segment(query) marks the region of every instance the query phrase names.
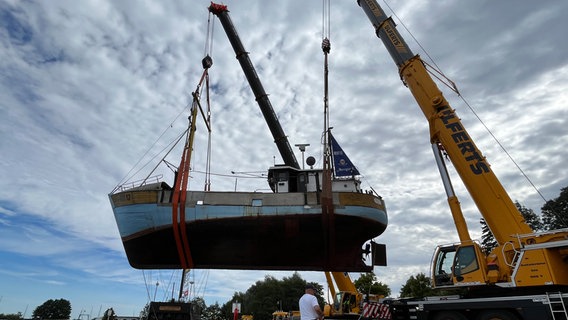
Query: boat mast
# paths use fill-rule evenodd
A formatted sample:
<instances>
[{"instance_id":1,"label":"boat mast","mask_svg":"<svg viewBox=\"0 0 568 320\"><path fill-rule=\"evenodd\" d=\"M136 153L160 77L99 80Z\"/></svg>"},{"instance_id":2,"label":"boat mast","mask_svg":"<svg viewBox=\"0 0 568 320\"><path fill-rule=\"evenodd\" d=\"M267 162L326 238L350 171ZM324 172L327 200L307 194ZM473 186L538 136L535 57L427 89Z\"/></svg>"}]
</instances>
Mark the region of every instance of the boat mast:
<instances>
[{"instance_id":1,"label":"boat mast","mask_svg":"<svg viewBox=\"0 0 568 320\"><path fill-rule=\"evenodd\" d=\"M209 75L208 70L212 66L213 62L210 55L212 48L212 28L210 16L208 22L204 56L202 60L203 73L194 92L192 92L193 101L190 115L188 132L179 168L175 178L174 191L172 202L172 228L181 265L183 269L181 281L177 300L181 301L186 273L188 273L193 265L193 261L187 238L185 222L185 206L187 191L187 185L190 172L191 155L193 150L193 145L196 128L196 122L198 107L208 131L208 140L204 191L210 191L211 131L211 114L209 90ZM205 113L202 107L200 101L203 83L205 83L207 108Z\"/></svg>"},{"instance_id":2,"label":"boat mast","mask_svg":"<svg viewBox=\"0 0 568 320\"><path fill-rule=\"evenodd\" d=\"M322 50L324 54L324 125L323 143L324 145L323 164L322 191L321 197L322 213L322 219L325 241L325 248L327 260L324 264L327 268L330 264L329 258L335 256L334 251L335 245L334 241L335 237L335 233L333 228L334 224L334 212L332 194L332 177L330 140L329 137L330 133L329 120L329 102L328 77L329 73L328 62L328 55L331 49L330 38L330 0L323 0L322 25Z\"/></svg>"},{"instance_id":3,"label":"boat mast","mask_svg":"<svg viewBox=\"0 0 568 320\"><path fill-rule=\"evenodd\" d=\"M187 190L187 186L189 178L191 158L196 128L196 122L198 109L203 110L199 101L199 93L200 87L205 79L208 79L208 70L212 65L212 60L210 56L206 56L202 62L204 70L196 90L192 92L193 100L191 112L189 119L189 127L186 140L174 186L174 191L172 199L172 226L178 254L182 268L187 269L194 266L187 235L185 213Z\"/></svg>"}]
</instances>

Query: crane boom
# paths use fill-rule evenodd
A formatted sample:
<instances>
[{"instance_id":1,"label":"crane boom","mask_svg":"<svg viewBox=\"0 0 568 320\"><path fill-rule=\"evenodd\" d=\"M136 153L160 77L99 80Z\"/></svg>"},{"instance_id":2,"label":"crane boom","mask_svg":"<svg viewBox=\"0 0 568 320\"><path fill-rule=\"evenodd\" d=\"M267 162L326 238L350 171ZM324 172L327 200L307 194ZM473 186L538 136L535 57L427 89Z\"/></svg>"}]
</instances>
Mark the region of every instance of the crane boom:
<instances>
[{"instance_id":1,"label":"crane boom","mask_svg":"<svg viewBox=\"0 0 568 320\"><path fill-rule=\"evenodd\" d=\"M377 36L380 38L398 67L403 82L407 85L430 124L431 140L441 143L455 167L461 179L494 235L498 243L502 244L511 240L511 235L531 233L531 229L524 221L515 205L495 175L486 159L476 146L455 112L450 106L428 73L421 58L413 53L397 30L394 21L386 15L374 0L366 0L358 2L365 12L375 28Z\"/></svg>"},{"instance_id":2,"label":"crane boom","mask_svg":"<svg viewBox=\"0 0 568 320\"><path fill-rule=\"evenodd\" d=\"M363 300L363 296L357 289L355 285L352 281L348 273L344 272L332 272L326 271L325 276L333 299L333 303L324 305L324 315L332 319L359 319L361 316L360 311Z\"/></svg>"},{"instance_id":3,"label":"crane boom","mask_svg":"<svg viewBox=\"0 0 568 320\"><path fill-rule=\"evenodd\" d=\"M388 17L375 0L358 0L359 5L372 23L376 34L382 41L398 68L401 79L411 92L429 123L431 143L436 150L440 145L444 149L496 240L498 244L486 257L479 245L469 239L466 223L456 198L446 184L449 180L444 178L444 169L440 170L448 194L455 225L460 236L460 243L447 246L439 246L432 261L432 275L435 286L476 286L488 284L497 284L504 287L527 286L535 287L555 285L568 286L568 229L553 230L537 233L532 230L493 172L490 166L433 80L420 56L414 54L397 30L394 21ZM438 160L439 166L444 164ZM434 150L436 156L439 151Z\"/></svg>"},{"instance_id":4,"label":"crane boom","mask_svg":"<svg viewBox=\"0 0 568 320\"><path fill-rule=\"evenodd\" d=\"M228 13L227 5L219 5L212 2L208 10L218 17L236 54L236 57L240 64L250 86L255 96L257 102L271 132L280 154L284 161L285 165L299 169L301 168L298 163L286 136L279 122L276 114L265 91L245 48L244 47Z\"/></svg>"}]
</instances>

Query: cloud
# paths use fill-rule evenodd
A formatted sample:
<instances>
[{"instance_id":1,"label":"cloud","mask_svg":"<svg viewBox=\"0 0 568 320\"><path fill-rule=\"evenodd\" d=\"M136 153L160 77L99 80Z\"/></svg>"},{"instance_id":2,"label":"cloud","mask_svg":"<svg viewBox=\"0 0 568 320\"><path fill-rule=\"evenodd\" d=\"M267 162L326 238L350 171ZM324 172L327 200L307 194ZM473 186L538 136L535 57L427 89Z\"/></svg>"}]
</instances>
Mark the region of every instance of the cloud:
<instances>
[{"instance_id":1,"label":"cloud","mask_svg":"<svg viewBox=\"0 0 568 320\"><path fill-rule=\"evenodd\" d=\"M5 258L0 270L1 277L55 284L58 292L73 294L77 306L118 303L118 291L134 298L114 309L129 315L136 304L140 310L148 296L141 272L129 268L106 195L125 177L144 178L163 150L187 127L187 108L202 71L201 60L206 52L208 1L171 3L83 1L80 6L73 3L9 2L0 3L0 157L3 183L0 189L0 253ZM439 85L512 198L538 212L544 201L534 190L490 134L494 135L547 199L555 198L566 184L566 110L568 74L568 59L562 34L568 27L563 15L568 4L557 0L546 4L526 3L515 6L486 2L457 3L441 2L388 3L396 12L395 21L411 48L429 63L438 66L458 85L462 97ZM334 134L364 176L364 186L379 191L388 206L390 226L378 241L387 244L389 267L375 269L380 281L389 285L395 296L408 276L427 271L435 245L458 240L431 152L428 124L365 15L355 2L332 4L330 71L330 116ZM254 1L227 1L233 21L291 144L310 143L305 156L312 155L321 163L321 133L323 129L323 55L321 51L321 7L318 3L288 2L271 7ZM210 80L212 123L212 189L216 190L255 190L268 188L264 178L246 178L230 172L259 172L282 160L221 25L213 19ZM243 291L266 274L284 276L290 273L211 270L204 281L204 295L223 304L236 291ZM190 188L202 189L207 139L205 125L199 123ZM479 235L478 212L450 163L450 173L473 237ZM22 292L20 300L9 300L15 313L32 300ZM306 279L325 283L322 273L302 272ZM172 170L160 167L156 174L162 174L165 181L172 181ZM34 301L49 297L50 286L39 289ZM166 160L176 165L179 161L179 149L174 149ZM91 287L87 294L80 286Z\"/></svg>"}]
</instances>

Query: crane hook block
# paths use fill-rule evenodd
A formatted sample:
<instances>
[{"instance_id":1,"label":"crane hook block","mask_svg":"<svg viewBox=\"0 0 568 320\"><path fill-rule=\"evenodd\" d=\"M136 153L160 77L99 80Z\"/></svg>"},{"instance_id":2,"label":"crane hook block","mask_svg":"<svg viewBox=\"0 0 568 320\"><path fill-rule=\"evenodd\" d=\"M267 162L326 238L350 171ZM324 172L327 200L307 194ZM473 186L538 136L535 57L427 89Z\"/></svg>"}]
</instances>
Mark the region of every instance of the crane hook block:
<instances>
[{"instance_id":1,"label":"crane hook block","mask_svg":"<svg viewBox=\"0 0 568 320\"><path fill-rule=\"evenodd\" d=\"M202 65L204 69L207 69L211 67L213 63L212 58L208 55L202 59Z\"/></svg>"},{"instance_id":2,"label":"crane hook block","mask_svg":"<svg viewBox=\"0 0 568 320\"><path fill-rule=\"evenodd\" d=\"M324 38L322 41L322 49L324 53L329 53L331 48L330 40L328 38Z\"/></svg>"}]
</instances>

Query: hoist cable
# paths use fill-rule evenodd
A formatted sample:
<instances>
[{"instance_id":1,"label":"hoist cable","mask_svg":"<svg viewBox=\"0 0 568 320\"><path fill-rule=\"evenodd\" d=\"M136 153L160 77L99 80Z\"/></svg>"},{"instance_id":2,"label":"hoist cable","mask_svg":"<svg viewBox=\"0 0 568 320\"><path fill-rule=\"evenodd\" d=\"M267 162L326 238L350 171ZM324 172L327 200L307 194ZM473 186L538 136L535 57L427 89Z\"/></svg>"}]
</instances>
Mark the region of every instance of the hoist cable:
<instances>
[{"instance_id":1,"label":"hoist cable","mask_svg":"<svg viewBox=\"0 0 568 320\"><path fill-rule=\"evenodd\" d=\"M206 173L204 187L204 191L210 191L211 183L211 166L212 144L212 140L211 117L210 93L209 79L209 75L208 73L205 80L206 92L207 112L207 116L206 121L209 129L208 132L207 150L206 161Z\"/></svg>"},{"instance_id":2,"label":"hoist cable","mask_svg":"<svg viewBox=\"0 0 568 320\"><path fill-rule=\"evenodd\" d=\"M330 39L330 0L322 0L322 39L326 38Z\"/></svg>"},{"instance_id":3,"label":"hoist cable","mask_svg":"<svg viewBox=\"0 0 568 320\"><path fill-rule=\"evenodd\" d=\"M326 162L325 158L329 152L328 147L328 141L327 139L329 127L329 91L328 76L329 72L328 59L328 55L330 52L331 47L330 36L330 0L322 0L322 43L321 47L324 54L323 74L324 86L323 106L324 108L324 124L322 140L323 140L324 154L324 166Z\"/></svg>"},{"instance_id":4,"label":"hoist cable","mask_svg":"<svg viewBox=\"0 0 568 320\"><path fill-rule=\"evenodd\" d=\"M208 15L207 26L206 37L205 41L204 56L210 55L212 54L213 46L213 40L212 42L214 31L214 20L215 19L211 20L212 14L210 11Z\"/></svg>"}]
</instances>

